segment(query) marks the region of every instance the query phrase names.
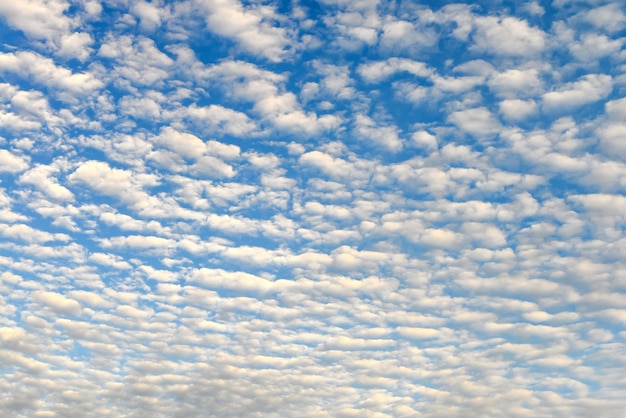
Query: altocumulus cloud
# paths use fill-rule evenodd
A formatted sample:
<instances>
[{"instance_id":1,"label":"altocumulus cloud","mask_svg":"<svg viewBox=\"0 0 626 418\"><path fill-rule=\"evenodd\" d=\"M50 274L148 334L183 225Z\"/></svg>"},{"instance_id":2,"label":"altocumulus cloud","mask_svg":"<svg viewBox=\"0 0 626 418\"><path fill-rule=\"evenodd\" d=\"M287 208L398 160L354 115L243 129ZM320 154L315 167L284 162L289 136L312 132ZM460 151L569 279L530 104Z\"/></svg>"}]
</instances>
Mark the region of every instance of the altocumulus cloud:
<instances>
[{"instance_id":1,"label":"altocumulus cloud","mask_svg":"<svg viewBox=\"0 0 626 418\"><path fill-rule=\"evenodd\" d=\"M26 0L0 3L0 245L0 411L4 417L623 417L626 334L626 144L625 8L619 0L490 3L486 5L334 0L290 2L223 0L117 1Z\"/></svg>"}]
</instances>

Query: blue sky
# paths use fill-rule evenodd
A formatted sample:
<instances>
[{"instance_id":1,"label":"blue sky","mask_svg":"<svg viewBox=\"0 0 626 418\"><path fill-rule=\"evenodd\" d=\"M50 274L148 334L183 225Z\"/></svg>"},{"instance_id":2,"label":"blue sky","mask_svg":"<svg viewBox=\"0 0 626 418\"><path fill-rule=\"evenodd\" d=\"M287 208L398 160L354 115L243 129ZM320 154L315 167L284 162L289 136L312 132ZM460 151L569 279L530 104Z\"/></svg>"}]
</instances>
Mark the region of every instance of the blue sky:
<instances>
[{"instance_id":1,"label":"blue sky","mask_svg":"<svg viewBox=\"0 0 626 418\"><path fill-rule=\"evenodd\" d=\"M10 417L589 417L622 417L624 408L626 341L626 195L626 11L622 2L591 0L449 2L189 0L171 1L92 0L22 0L0 2L0 409Z\"/></svg>"}]
</instances>

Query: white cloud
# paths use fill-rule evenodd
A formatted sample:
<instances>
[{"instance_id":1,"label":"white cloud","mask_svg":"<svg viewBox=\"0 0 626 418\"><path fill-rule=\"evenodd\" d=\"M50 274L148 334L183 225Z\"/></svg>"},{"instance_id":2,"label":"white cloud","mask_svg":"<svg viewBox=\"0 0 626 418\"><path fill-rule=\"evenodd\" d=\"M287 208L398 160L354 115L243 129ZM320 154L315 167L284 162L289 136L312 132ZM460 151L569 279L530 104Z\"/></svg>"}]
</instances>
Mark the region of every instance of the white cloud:
<instances>
[{"instance_id":1,"label":"white cloud","mask_svg":"<svg viewBox=\"0 0 626 418\"><path fill-rule=\"evenodd\" d=\"M626 119L626 98L619 99L610 101L605 104L605 109L607 116L611 119L617 120Z\"/></svg>"},{"instance_id":2,"label":"white cloud","mask_svg":"<svg viewBox=\"0 0 626 418\"><path fill-rule=\"evenodd\" d=\"M23 171L29 167L28 160L24 157L16 155L5 149L0 149L0 172L9 172L13 173Z\"/></svg>"},{"instance_id":3,"label":"white cloud","mask_svg":"<svg viewBox=\"0 0 626 418\"><path fill-rule=\"evenodd\" d=\"M38 38L51 38L55 36L60 32L64 32L70 27L70 18L64 15L65 10L69 7L69 3L63 0L55 1L33 0L28 0L24 3L19 4L11 3L3 3L0 7L0 13L5 16L9 24L25 32L31 36Z\"/></svg>"},{"instance_id":4,"label":"white cloud","mask_svg":"<svg viewBox=\"0 0 626 418\"><path fill-rule=\"evenodd\" d=\"M278 86L286 81L286 75L276 73L260 67L250 62L227 60L211 67L206 70L206 76L216 79L217 83L224 83L228 93L234 98L255 101L265 97L275 95L278 91Z\"/></svg>"},{"instance_id":5,"label":"white cloud","mask_svg":"<svg viewBox=\"0 0 626 418\"><path fill-rule=\"evenodd\" d=\"M326 153L319 151L311 151L301 155L299 159L299 163L306 166L311 166L316 168L334 178L359 177L367 176L367 173L358 167L356 167L351 163L340 158L336 158Z\"/></svg>"},{"instance_id":6,"label":"white cloud","mask_svg":"<svg viewBox=\"0 0 626 418\"><path fill-rule=\"evenodd\" d=\"M38 165L24 173L18 181L23 184L28 184L33 186L44 193L48 196L54 199L64 201L71 201L75 198L70 190L60 184L58 180L53 176L59 172L58 167Z\"/></svg>"},{"instance_id":7,"label":"white cloud","mask_svg":"<svg viewBox=\"0 0 626 418\"><path fill-rule=\"evenodd\" d=\"M39 120L49 127L54 127L63 123L63 121L58 116L54 115L48 101L41 92L33 91L26 92L24 91L18 91L11 99L11 108L19 112L20 117Z\"/></svg>"},{"instance_id":8,"label":"white cloud","mask_svg":"<svg viewBox=\"0 0 626 418\"><path fill-rule=\"evenodd\" d=\"M179 132L170 127L165 127L155 139L159 144L166 147L185 158L192 158L196 159L202 156L207 150L204 142L196 136L192 134Z\"/></svg>"},{"instance_id":9,"label":"white cloud","mask_svg":"<svg viewBox=\"0 0 626 418\"><path fill-rule=\"evenodd\" d=\"M69 241L69 236L65 234L57 234L51 233L37 229L25 224L14 224L12 225L0 224L0 235L12 239L16 239L32 243L43 243L53 241Z\"/></svg>"},{"instance_id":10,"label":"white cloud","mask_svg":"<svg viewBox=\"0 0 626 418\"><path fill-rule=\"evenodd\" d=\"M587 11L580 12L579 17L592 24L597 28L611 32L615 32L620 30L626 26L626 16L620 6L619 2L611 2L607 4Z\"/></svg>"},{"instance_id":11,"label":"white cloud","mask_svg":"<svg viewBox=\"0 0 626 418\"><path fill-rule=\"evenodd\" d=\"M490 63L484 60L480 59L476 59L465 62L454 67L453 70L456 73L461 73L469 75L481 76L486 77L491 75L496 72L494 66Z\"/></svg>"},{"instance_id":12,"label":"white cloud","mask_svg":"<svg viewBox=\"0 0 626 418\"><path fill-rule=\"evenodd\" d=\"M124 96L118 103L120 109L124 114L133 116L135 118L140 119L157 120L161 118L162 114L161 106L158 102L151 98L146 97L138 98L133 98L129 96Z\"/></svg>"},{"instance_id":13,"label":"white cloud","mask_svg":"<svg viewBox=\"0 0 626 418\"><path fill-rule=\"evenodd\" d=\"M419 146L425 147L429 149L436 149L438 146L437 137L428 132L423 130L414 133L412 136L413 141Z\"/></svg>"},{"instance_id":14,"label":"white cloud","mask_svg":"<svg viewBox=\"0 0 626 418\"><path fill-rule=\"evenodd\" d=\"M408 59L393 58L383 61L368 63L359 65L357 71L367 82L379 82L393 75L398 72L407 72L413 75L426 78L425 77L431 76L432 72L425 63Z\"/></svg>"},{"instance_id":15,"label":"white cloud","mask_svg":"<svg viewBox=\"0 0 626 418\"><path fill-rule=\"evenodd\" d=\"M358 1L347 4L341 2L323 1L324 4L341 6L341 10L326 17L324 23L333 29L333 33L331 45L347 51L358 51L366 45L373 46L378 42L381 22L378 14L376 11L376 5L377 1ZM307 22L314 22L310 18Z\"/></svg>"},{"instance_id":16,"label":"white cloud","mask_svg":"<svg viewBox=\"0 0 626 418\"><path fill-rule=\"evenodd\" d=\"M238 100L254 102L253 110L264 121L270 122L277 130L310 136L338 127L342 119L336 115L323 115L319 116L313 112L304 112L295 94L290 92L283 92L285 79L284 75L278 74L261 69L254 65L247 63L227 61L209 69L207 76L215 79L222 84L228 95Z\"/></svg>"},{"instance_id":17,"label":"white cloud","mask_svg":"<svg viewBox=\"0 0 626 418\"><path fill-rule=\"evenodd\" d=\"M129 236L125 236L115 237L102 241L102 247L107 248L126 247L140 249L165 249L175 246L175 241L166 238L155 236L131 235Z\"/></svg>"},{"instance_id":18,"label":"white cloud","mask_svg":"<svg viewBox=\"0 0 626 418\"><path fill-rule=\"evenodd\" d=\"M88 33L80 32L75 32L62 37L59 43L59 49L57 53L60 56L66 58L75 58L81 61L85 61L91 54L93 50L89 47L94 43L94 39Z\"/></svg>"},{"instance_id":19,"label":"white cloud","mask_svg":"<svg viewBox=\"0 0 626 418\"><path fill-rule=\"evenodd\" d=\"M531 95L540 91L542 83L538 76L539 72L535 69L522 70L514 69L495 74L489 79L488 85L497 95L509 98L514 98L520 95Z\"/></svg>"},{"instance_id":20,"label":"white cloud","mask_svg":"<svg viewBox=\"0 0 626 418\"><path fill-rule=\"evenodd\" d=\"M269 6L245 7L237 0L195 0L196 6L207 13L206 18L207 27L212 31L220 35L231 38L237 41L243 49L256 55L262 56L273 62L280 62L288 53L287 47L290 43L288 31L284 28L275 25L276 16L273 9Z\"/></svg>"},{"instance_id":21,"label":"white cloud","mask_svg":"<svg viewBox=\"0 0 626 418\"><path fill-rule=\"evenodd\" d=\"M380 40L380 47L386 51L399 51L417 49L421 47L430 47L436 44L438 39L436 33L426 26L415 25L408 21L390 19L382 24L382 34Z\"/></svg>"},{"instance_id":22,"label":"white cloud","mask_svg":"<svg viewBox=\"0 0 626 418\"><path fill-rule=\"evenodd\" d=\"M341 119L334 115L328 115L318 116L312 112L305 112L300 109L295 95L291 93L288 93L276 96L270 96L256 102L254 109L266 118L268 118L277 129L297 133L303 133L307 135L312 135L337 127L340 123Z\"/></svg>"},{"instance_id":23,"label":"white cloud","mask_svg":"<svg viewBox=\"0 0 626 418\"><path fill-rule=\"evenodd\" d=\"M500 129L500 124L487 108L483 107L476 108L458 111L451 113L447 120L456 125L461 129L473 135L487 135L496 133Z\"/></svg>"},{"instance_id":24,"label":"white cloud","mask_svg":"<svg viewBox=\"0 0 626 418\"><path fill-rule=\"evenodd\" d=\"M472 90L477 86L483 84L484 80L482 76L451 77L446 77L432 76L431 79L434 84L434 87L439 90L448 93L454 93L458 94Z\"/></svg>"},{"instance_id":25,"label":"white cloud","mask_svg":"<svg viewBox=\"0 0 626 418\"><path fill-rule=\"evenodd\" d=\"M395 341L388 339L364 339L345 336L340 336L336 337L332 337L326 340L323 346L327 350L346 350L350 351L355 350L359 351L362 350L378 350L387 348L391 346L395 345Z\"/></svg>"},{"instance_id":26,"label":"white cloud","mask_svg":"<svg viewBox=\"0 0 626 418\"><path fill-rule=\"evenodd\" d=\"M130 179L132 175L128 170L114 169L110 168L107 163L96 161L89 161L82 165L67 178L72 182L84 183L104 193L102 194L120 197L124 196L126 191L132 187Z\"/></svg>"},{"instance_id":27,"label":"white cloud","mask_svg":"<svg viewBox=\"0 0 626 418\"><path fill-rule=\"evenodd\" d=\"M9 4L0 6L0 29L11 37L0 60L0 236L0 364L0 411L9 416L126 416L138 411L148 416L285 416L296 410L300 416L620 416L624 408L623 345L626 205L625 100L623 94L623 5L599 0L555 0L549 7L539 2L513 5L505 12L489 5L438 5L342 0L284 4L235 0L128 1L124 0L24 0L24 12ZM30 15L33 35L19 30ZM32 4L49 11L48 16L33 13Z\"/></svg>"},{"instance_id":28,"label":"white cloud","mask_svg":"<svg viewBox=\"0 0 626 418\"><path fill-rule=\"evenodd\" d=\"M92 254L88 257L90 261L104 266L111 267L122 270L127 270L133 267L121 257L110 254L97 252ZM95 295L93 296L89 295L84 298L90 301L89 305L93 305L96 302L101 305L102 303Z\"/></svg>"},{"instance_id":29,"label":"white cloud","mask_svg":"<svg viewBox=\"0 0 626 418\"><path fill-rule=\"evenodd\" d=\"M609 124L598 129L598 134L601 139L601 145L606 154L610 156L618 156L626 160L626 144L624 140L626 133L626 123L615 123L613 124Z\"/></svg>"},{"instance_id":30,"label":"white cloud","mask_svg":"<svg viewBox=\"0 0 626 418\"><path fill-rule=\"evenodd\" d=\"M270 290L272 282L266 279L242 272L230 272L219 269L208 269L204 268L192 272L190 276L190 281L204 287L215 289L229 289L242 291L263 292Z\"/></svg>"},{"instance_id":31,"label":"white cloud","mask_svg":"<svg viewBox=\"0 0 626 418\"><path fill-rule=\"evenodd\" d=\"M398 136L398 129L393 126L378 126L374 120L364 115L356 115L355 128L356 134L362 138L372 141L374 145L387 149L393 152L397 152L401 150L403 146L402 142Z\"/></svg>"},{"instance_id":32,"label":"white cloud","mask_svg":"<svg viewBox=\"0 0 626 418\"><path fill-rule=\"evenodd\" d=\"M82 308L80 304L73 299L68 298L61 294L45 291L38 291L33 294L33 299L45 306L53 310L54 312L66 315L75 315L80 314Z\"/></svg>"},{"instance_id":33,"label":"white cloud","mask_svg":"<svg viewBox=\"0 0 626 418\"><path fill-rule=\"evenodd\" d=\"M330 64L325 64L319 61L315 61L313 64L314 67L322 77L319 84L324 92L328 93L331 97L335 97L338 99L353 99L355 95L356 91L353 86L353 81L350 76L350 68L347 66L334 65Z\"/></svg>"},{"instance_id":34,"label":"white cloud","mask_svg":"<svg viewBox=\"0 0 626 418\"><path fill-rule=\"evenodd\" d=\"M536 113L538 107L535 101L533 100L507 99L500 102L499 105L499 111L506 119L511 120L523 120L532 115Z\"/></svg>"},{"instance_id":35,"label":"white cloud","mask_svg":"<svg viewBox=\"0 0 626 418\"><path fill-rule=\"evenodd\" d=\"M45 41L46 46L52 49L60 56L67 58L75 58L84 61L91 53L89 46L93 43L93 39L89 33L72 31L80 24L80 20L71 17L66 14L71 5L67 0L25 0L19 3L3 2L0 6L0 16L4 17L10 26L23 32L27 37L36 41Z\"/></svg>"},{"instance_id":36,"label":"white cloud","mask_svg":"<svg viewBox=\"0 0 626 418\"><path fill-rule=\"evenodd\" d=\"M529 25L527 21L512 17L505 17L501 18L489 16L487 17L478 17L475 22L476 30L473 37L474 41L472 48L478 51L504 56L523 57L534 56L541 53L544 49L546 44L546 34L539 29Z\"/></svg>"},{"instance_id":37,"label":"white cloud","mask_svg":"<svg viewBox=\"0 0 626 418\"><path fill-rule=\"evenodd\" d=\"M465 236L475 241L479 246L487 248L496 248L504 246L507 242L505 234L496 226L492 224L475 222L466 222L461 226L460 230Z\"/></svg>"},{"instance_id":38,"label":"white cloud","mask_svg":"<svg viewBox=\"0 0 626 418\"><path fill-rule=\"evenodd\" d=\"M431 328L409 327L398 327L397 332L403 337L410 340L420 340L436 338L440 334L439 330Z\"/></svg>"},{"instance_id":39,"label":"white cloud","mask_svg":"<svg viewBox=\"0 0 626 418\"><path fill-rule=\"evenodd\" d=\"M375 9L380 2L380 0L358 0L354 1L350 0L321 0L321 3L329 5L344 7L352 11L356 10L363 11L367 11Z\"/></svg>"},{"instance_id":40,"label":"white cloud","mask_svg":"<svg viewBox=\"0 0 626 418\"><path fill-rule=\"evenodd\" d=\"M134 3L131 7L131 12L140 19L140 28L146 31L150 31L155 29L161 25L161 18L162 10L158 8L155 4L142 1Z\"/></svg>"},{"instance_id":41,"label":"white cloud","mask_svg":"<svg viewBox=\"0 0 626 418\"><path fill-rule=\"evenodd\" d=\"M133 91L126 83L130 82L137 86L157 86L167 78L170 69L174 64L173 59L159 49L154 40L141 36L136 37L125 35L117 37L110 36L102 42L97 54L100 57L114 61L119 65L115 65L112 74L107 74L108 77L114 76L113 81L120 87Z\"/></svg>"},{"instance_id":42,"label":"white cloud","mask_svg":"<svg viewBox=\"0 0 626 418\"><path fill-rule=\"evenodd\" d=\"M441 248L455 248L461 245L463 240L463 236L454 232L454 231L448 229L432 228L424 231L423 235L421 236L419 240L426 245Z\"/></svg>"},{"instance_id":43,"label":"white cloud","mask_svg":"<svg viewBox=\"0 0 626 418\"><path fill-rule=\"evenodd\" d=\"M623 44L626 38L612 39L608 38L607 36L594 33L581 35L581 40L570 45L569 48L572 55L578 60L587 62L596 60L603 57L614 54L621 50Z\"/></svg>"},{"instance_id":44,"label":"white cloud","mask_svg":"<svg viewBox=\"0 0 626 418\"><path fill-rule=\"evenodd\" d=\"M240 112L217 105L210 105L206 107L198 107L193 105L185 111L189 118L196 124L210 131L217 130L223 131L224 133L236 136L243 136L252 133L256 128L255 123L244 113Z\"/></svg>"},{"instance_id":45,"label":"white cloud","mask_svg":"<svg viewBox=\"0 0 626 418\"><path fill-rule=\"evenodd\" d=\"M235 171L232 166L215 157L208 155L201 157L191 166L192 172L202 176L215 177L219 178L221 177L230 178L235 175Z\"/></svg>"},{"instance_id":46,"label":"white cloud","mask_svg":"<svg viewBox=\"0 0 626 418\"><path fill-rule=\"evenodd\" d=\"M156 176L148 174L138 173L134 173L128 170L112 168L105 162L91 160L83 163L72 173L67 177L71 184L83 184L106 196L115 197L122 200L129 201L143 200L146 194L143 190L143 186L154 186L158 184Z\"/></svg>"},{"instance_id":47,"label":"white cloud","mask_svg":"<svg viewBox=\"0 0 626 418\"><path fill-rule=\"evenodd\" d=\"M626 202L626 197L619 195L614 195L602 193L593 193L595 194L577 195L571 195L568 199L583 205L585 209L591 211L599 217L612 217L616 216L622 218L625 216Z\"/></svg>"},{"instance_id":48,"label":"white cloud","mask_svg":"<svg viewBox=\"0 0 626 418\"><path fill-rule=\"evenodd\" d=\"M523 7L526 11L532 15L541 16L545 15L545 10L538 2L534 1L526 3L524 3Z\"/></svg>"},{"instance_id":49,"label":"white cloud","mask_svg":"<svg viewBox=\"0 0 626 418\"><path fill-rule=\"evenodd\" d=\"M19 51L15 53L0 53L0 70L12 72L18 74L28 75L36 82L49 88L55 89L64 90L74 95L85 94L89 94L103 87L103 83L99 80L89 73L74 73L69 69L57 66L52 59L30 52Z\"/></svg>"},{"instance_id":50,"label":"white cloud","mask_svg":"<svg viewBox=\"0 0 626 418\"><path fill-rule=\"evenodd\" d=\"M542 97L542 107L550 111L567 110L581 106L585 104L594 102L606 97L610 94L613 88L613 82L611 76L603 74L590 74L580 78L576 81L561 86L558 90L545 93Z\"/></svg>"},{"instance_id":51,"label":"white cloud","mask_svg":"<svg viewBox=\"0 0 626 418\"><path fill-rule=\"evenodd\" d=\"M147 231L161 233L165 231L162 225L158 222L154 220L146 221L139 220L125 214L110 212L104 212L99 215L99 220L105 223L107 226L114 225L123 231Z\"/></svg>"}]
</instances>

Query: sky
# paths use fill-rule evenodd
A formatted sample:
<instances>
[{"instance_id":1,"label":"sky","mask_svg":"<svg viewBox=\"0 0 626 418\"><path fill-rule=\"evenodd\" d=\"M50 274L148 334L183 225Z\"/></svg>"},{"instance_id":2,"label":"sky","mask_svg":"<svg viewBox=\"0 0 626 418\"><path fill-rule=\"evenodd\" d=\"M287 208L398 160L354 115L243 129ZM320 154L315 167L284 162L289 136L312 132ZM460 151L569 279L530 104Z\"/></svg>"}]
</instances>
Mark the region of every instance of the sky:
<instances>
[{"instance_id":1,"label":"sky","mask_svg":"<svg viewBox=\"0 0 626 418\"><path fill-rule=\"evenodd\" d=\"M4 417L620 417L626 407L626 87L626 3L601 0L503 1L265 0L0 0L0 410Z\"/></svg>"}]
</instances>

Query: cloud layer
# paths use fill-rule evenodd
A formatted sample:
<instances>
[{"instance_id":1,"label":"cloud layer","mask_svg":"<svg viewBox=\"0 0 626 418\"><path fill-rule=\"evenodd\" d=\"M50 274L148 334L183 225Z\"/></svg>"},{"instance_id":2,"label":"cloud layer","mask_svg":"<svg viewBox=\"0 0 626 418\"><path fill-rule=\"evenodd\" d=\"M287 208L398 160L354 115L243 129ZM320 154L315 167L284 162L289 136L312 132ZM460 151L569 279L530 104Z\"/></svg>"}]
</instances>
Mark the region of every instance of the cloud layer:
<instances>
[{"instance_id":1,"label":"cloud layer","mask_svg":"<svg viewBox=\"0 0 626 418\"><path fill-rule=\"evenodd\" d=\"M626 144L626 56L623 51L626 12L620 2L594 1L512 2L478 6L330 0L284 4L233 0L121 1L31 0L0 5L0 29L6 42L0 48L0 249L0 411L15 417L170 417L193 416L218 417L464 417L468 416L621 417L624 409L626 330Z\"/></svg>"}]
</instances>

